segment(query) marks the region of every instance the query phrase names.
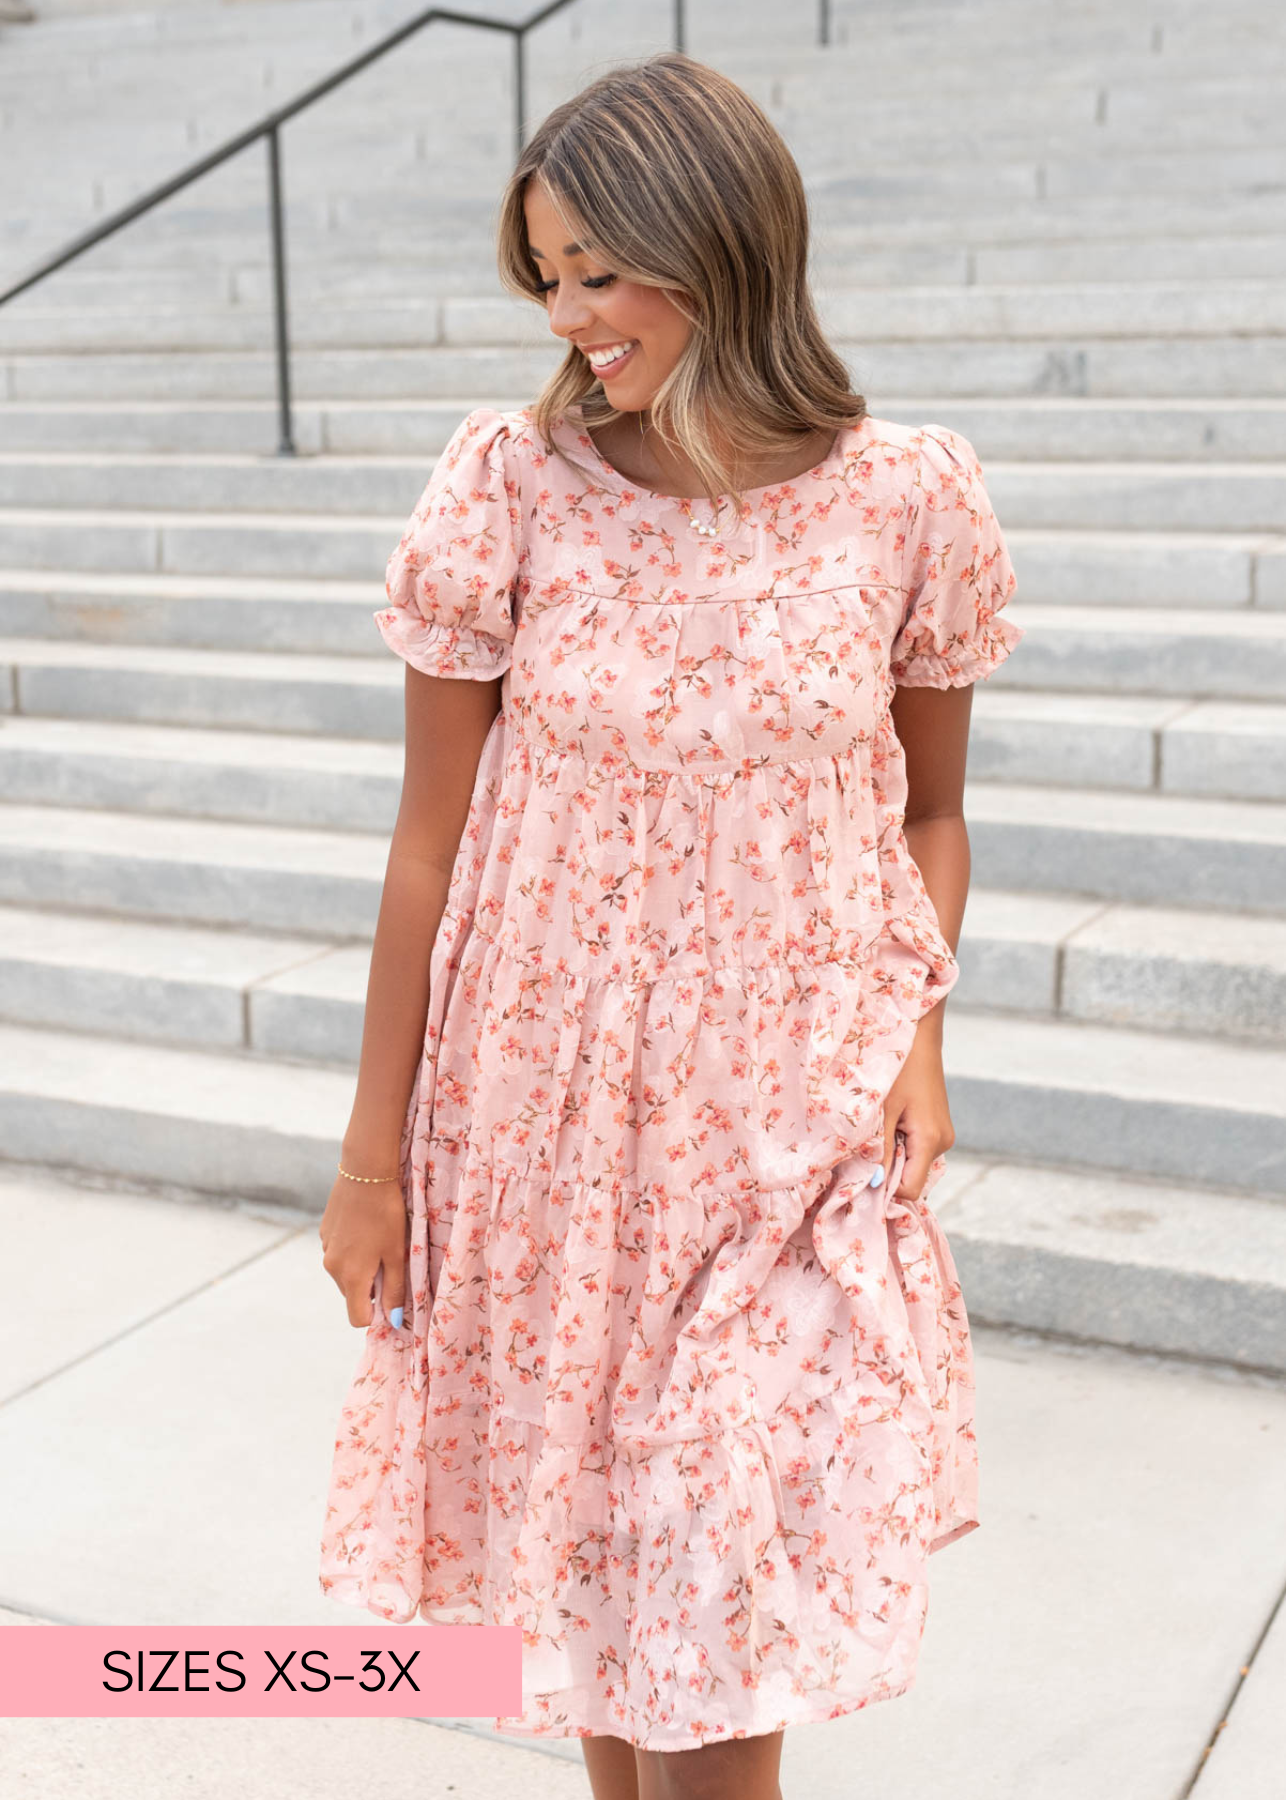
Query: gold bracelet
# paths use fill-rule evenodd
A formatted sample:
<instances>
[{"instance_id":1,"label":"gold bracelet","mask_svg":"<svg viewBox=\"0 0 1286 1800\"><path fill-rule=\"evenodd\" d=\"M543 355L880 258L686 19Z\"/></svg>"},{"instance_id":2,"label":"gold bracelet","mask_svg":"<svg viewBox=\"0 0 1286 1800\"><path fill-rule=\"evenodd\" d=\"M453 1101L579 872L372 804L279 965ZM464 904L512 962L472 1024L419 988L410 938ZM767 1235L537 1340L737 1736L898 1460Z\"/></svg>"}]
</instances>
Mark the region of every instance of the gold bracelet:
<instances>
[{"instance_id":1,"label":"gold bracelet","mask_svg":"<svg viewBox=\"0 0 1286 1800\"><path fill-rule=\"evenodd\" d=\"M353 1175L342 1167L342 1163L337 1163L337 1167L340 1173L351 1180L369 1183L379 1183L400 1180L400 1173L384 1177L364 1177Z\"/></svg>"}]
</instances>

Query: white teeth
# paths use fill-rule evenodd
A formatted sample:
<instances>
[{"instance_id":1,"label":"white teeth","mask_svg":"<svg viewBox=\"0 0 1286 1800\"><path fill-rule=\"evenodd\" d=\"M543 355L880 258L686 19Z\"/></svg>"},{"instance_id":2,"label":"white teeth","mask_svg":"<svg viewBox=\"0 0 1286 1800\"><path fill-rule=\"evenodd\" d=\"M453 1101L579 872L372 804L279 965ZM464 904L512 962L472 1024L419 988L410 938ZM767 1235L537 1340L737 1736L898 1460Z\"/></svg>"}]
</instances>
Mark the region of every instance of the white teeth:
<instances>
[{"instance_id":1,"label":"white teeth","mask_svg":"<svg viewBox=\"0 0 1286 1800\"><path fill-rule=\"evenodd\" d=\"M597 367L612 363L617 360L628 350L634 347L633 341L629 341L598 351L586 353L592 366Z\"/></svg>"}]
</instances>

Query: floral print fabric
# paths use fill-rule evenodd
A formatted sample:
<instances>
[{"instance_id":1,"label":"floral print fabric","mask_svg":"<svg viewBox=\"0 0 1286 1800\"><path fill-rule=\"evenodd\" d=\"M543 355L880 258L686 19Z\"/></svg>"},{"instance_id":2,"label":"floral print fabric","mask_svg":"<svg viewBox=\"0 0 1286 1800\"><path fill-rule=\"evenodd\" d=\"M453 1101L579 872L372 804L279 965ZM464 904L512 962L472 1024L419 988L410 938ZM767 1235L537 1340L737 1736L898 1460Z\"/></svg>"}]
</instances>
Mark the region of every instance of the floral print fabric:
<instances>
[{"instance_id":1,"label":"floral print fabric","mask_svg":"<svg viewBox=\"0 0 1286 1800\"><path fill-rule=\"evenodd\" d=\"M406 1326L394 1329L379 1297L339 1426L322 1542L322 1589L392 1621L517 1624L523 1631L523 1710L500 1729L558 1736L611 1733L647 1749L681 1749L838 1715L911 1686L927 1609L927 1556L978 1525L969 1321L948 1244L927 1201L943 1157L915 1200L893 1199L905 1163L901 1140L887 1185L867 1185L883 1156L883 1103L923 1017L959 974L903 834L906 770L888 707L896 685L959 686L990 673L1023 635L1001 611L1016 582L972 446L947 428L863 419L807 475L745 494L749 514L711 541L690 529L708 506L630 485L570 414L541 442L528 412L478 408L456 429L391 557L378 629L396 654L432 676L503 680L432 953L426 1044L401 1143L409 1233Z\"/></svg>"}]
</instances>

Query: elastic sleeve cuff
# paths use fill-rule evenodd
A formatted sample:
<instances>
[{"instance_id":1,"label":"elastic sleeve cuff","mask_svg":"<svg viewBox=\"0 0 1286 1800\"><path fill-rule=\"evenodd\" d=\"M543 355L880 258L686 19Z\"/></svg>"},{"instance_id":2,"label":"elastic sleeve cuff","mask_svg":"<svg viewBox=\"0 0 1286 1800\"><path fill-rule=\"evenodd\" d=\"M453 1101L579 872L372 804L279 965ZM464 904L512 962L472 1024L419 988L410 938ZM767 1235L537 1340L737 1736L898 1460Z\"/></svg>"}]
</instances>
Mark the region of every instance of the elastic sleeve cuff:
<instances>
[{"instance_id":1,"label":"elastic sleeve cuff","mask_svg":"<svg viewBox=\"0 0 1286 1800\"><path fill-rule=\"evenodd\" d=\"M896 685L945 688L969 685L985 678L1009 656L1026 634L1011 618L997 613L979 621L976 636L943 652L931 649L893 660L889 669Z\"/></svg>"},{"instance_id":2,"label":"elastic sleeve cuff","mask_svg":"<svg viewBox=\"0 0 1286 1800\"><path fill-rule=\"evenodd\" d=\"M426 622L399 607L387 607L374 612L375 621L386 644L412 666L426 674L442 678L493 679L502 676L511 666L512 644L470 626L450 626L436 621Z\"/></svg>"}]
</instances>

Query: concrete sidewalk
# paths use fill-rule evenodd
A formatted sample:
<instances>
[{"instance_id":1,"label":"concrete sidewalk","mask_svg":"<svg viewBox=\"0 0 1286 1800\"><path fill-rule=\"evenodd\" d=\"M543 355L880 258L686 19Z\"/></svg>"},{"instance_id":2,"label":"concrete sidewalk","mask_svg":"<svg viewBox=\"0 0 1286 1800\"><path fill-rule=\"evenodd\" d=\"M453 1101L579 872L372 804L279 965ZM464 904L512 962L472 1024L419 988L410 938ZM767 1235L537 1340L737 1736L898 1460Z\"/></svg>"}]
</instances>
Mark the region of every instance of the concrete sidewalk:
<instances>
[{"instance_id":1,"label":"concrete sidewalk","mask_svg":"<svg viewBox=\"0 0 1286 1800\"><path fill-rule=\"evenodd\" d=\"M1279 1701L1286 1675L1286 1551L1286 1381L977 1329L983 1528L935 1557L933 1598L917 1684L909 1695L833 1722L787 1732L782 1787L789 1800L1188 1800L1280 1800L1286 1736ZM315 1218L81 1185L11 1166L0 1170L0 1240L7 1277L0 1348L0 1623L354 1623L355 1613L320 1596L315 1558L334 1427L359 1344L321 1262ZM578 1745L497 1737L478 1721L0 1721L0 1790L23 1800L149 1800L178 1790L193 1800L349 1800L365 1794L588 1796Z\"/></svg>"}]
</instances>

